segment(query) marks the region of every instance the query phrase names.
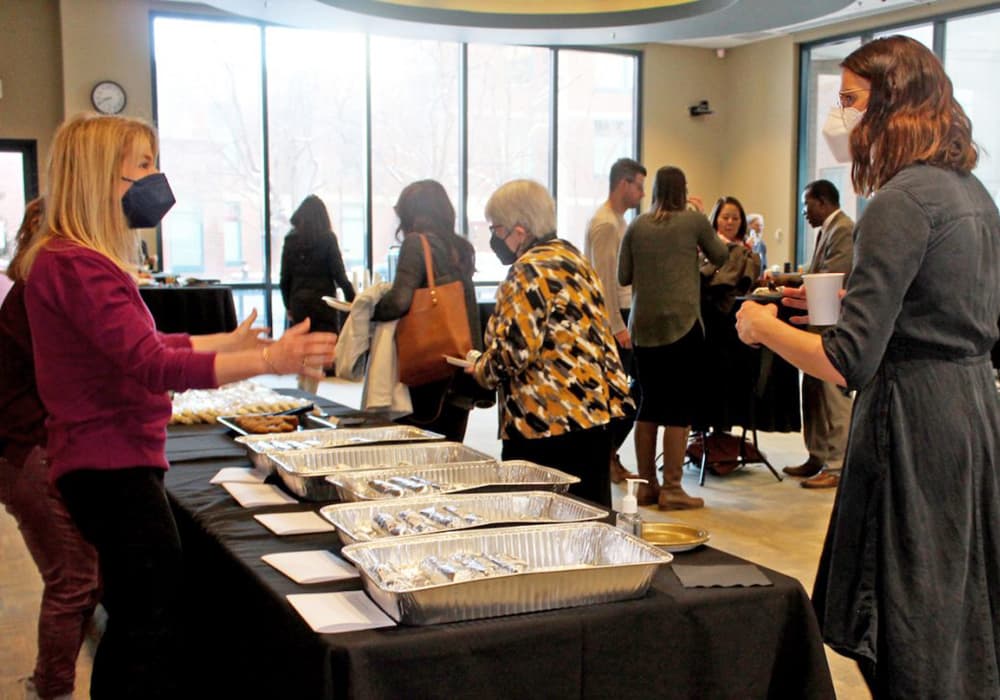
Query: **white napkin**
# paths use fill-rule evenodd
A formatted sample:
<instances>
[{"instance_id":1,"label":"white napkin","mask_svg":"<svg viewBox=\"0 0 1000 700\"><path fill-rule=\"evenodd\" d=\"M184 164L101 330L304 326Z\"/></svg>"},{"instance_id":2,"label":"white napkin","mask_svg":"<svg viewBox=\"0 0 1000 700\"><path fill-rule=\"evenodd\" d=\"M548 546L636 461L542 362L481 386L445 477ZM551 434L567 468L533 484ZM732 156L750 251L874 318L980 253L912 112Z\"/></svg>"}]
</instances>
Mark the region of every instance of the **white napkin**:
<instances>
[{"instance_id":1,"label":"white napkin","mask_svg":"<svg viewBox=\"0 0 1000 700\"><path fill-rule=\"evenodd\" d=\"M291 594L286 596L289 602L298 612L314 631L321 633L336 633L375 628L395 626L395 622L389 617L361 591L312 594Z\"/></svg>"},{"instance_id":2,"label":"white napkin","mask_svg":"<svg viewBox=\"0 0 1000 700\"><path fill-rule=\"evenodd\" d=\"M306 584L353 578L357 578L361 575L352 565L327 550L313 550L307 551L268 554L261 556L262 560L283 573L297 583Z\"/></svg>"},{"instance_id":3,"label":"white napkin","mask_svg":"<svg viewBox=\"0 0 1000 700\"><path fill-rule=\"evenodd\" d=\"M247 508L268 505L280 505L298 502L275 486L268 484L255 484L231 482L221 484L243 507Z\"/></svg>"},{"instance_id":4,"label":"white napkin","mask_svg":"<svg viewBox=\"0 0 1000 700\"><path fill-rule=\"evenodd\" d=\"M213 484L217 484L230 482L247 483L263 483L268 475L254 469L239 467L227 467L221 469L209 482Z\"/></svg>"},{"instance_id":5,"label":"white napkin","mask_svg":"<svg viewBox=\"0 0 1000 700\"><path fill-rule=\"evenodd\" d=\"M335 527L316 513L312 511L304 511L300 512L291 512L259 514L253 517L278 536L325 532L334 531Z\"/></svg>"}]
</instances>

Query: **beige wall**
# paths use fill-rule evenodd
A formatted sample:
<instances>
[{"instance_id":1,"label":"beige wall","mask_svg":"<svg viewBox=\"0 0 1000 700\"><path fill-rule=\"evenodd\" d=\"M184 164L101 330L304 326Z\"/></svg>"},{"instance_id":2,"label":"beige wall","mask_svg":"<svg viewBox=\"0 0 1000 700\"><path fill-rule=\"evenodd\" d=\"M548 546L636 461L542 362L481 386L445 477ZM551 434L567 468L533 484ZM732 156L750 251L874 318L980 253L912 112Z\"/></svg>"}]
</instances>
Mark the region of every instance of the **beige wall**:
<instances>
[{"instance_id":1,"label":"beige wall","mask_svg":"<svg viewBox=\"0 0 1000 700\"><path fill-rule=\"evenodd\" d=\"M38 144L39 166L42 171L52 133L62 118L62 85L60 29L58 18L58 0L1 0L0 5L0 80L2 84L2 97L0 101L0 138L36 140Z\"/></svg>"}]
</instances>

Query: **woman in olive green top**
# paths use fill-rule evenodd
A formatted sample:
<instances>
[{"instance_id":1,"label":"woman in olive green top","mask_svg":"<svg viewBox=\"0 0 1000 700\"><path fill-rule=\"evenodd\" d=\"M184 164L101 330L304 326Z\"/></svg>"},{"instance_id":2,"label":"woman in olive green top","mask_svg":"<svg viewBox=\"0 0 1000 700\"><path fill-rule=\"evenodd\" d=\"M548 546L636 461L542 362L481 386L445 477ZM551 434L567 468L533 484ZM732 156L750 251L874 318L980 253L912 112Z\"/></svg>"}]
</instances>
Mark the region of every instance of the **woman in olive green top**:
<instances>
[{"instance_id":1,"label":"woman in olive green top","mask_svg":"<svg viewBox=\"0 0 1000 700\"><path fill-rule=\"evenodd\" d=\"M700 314L699 248L710 260L721 265L728 257L727 249L702 213L687 210L687 189L685 174L679 168L667 166L658 171L654 182L652 210L636 218L626 231L619 255L619 283L633 286L632 309L629 325L642 395L635 430L635 443L640 476L648 481L639 487L638 500L643 505L657 503L661 509L702 508L703 500L689 496L681 486L682 466L702 368L700 359L704 337ZM658 426L665 426L663 441L663 488L657 484L655 460Z\"/></svg>"}]
</instances>

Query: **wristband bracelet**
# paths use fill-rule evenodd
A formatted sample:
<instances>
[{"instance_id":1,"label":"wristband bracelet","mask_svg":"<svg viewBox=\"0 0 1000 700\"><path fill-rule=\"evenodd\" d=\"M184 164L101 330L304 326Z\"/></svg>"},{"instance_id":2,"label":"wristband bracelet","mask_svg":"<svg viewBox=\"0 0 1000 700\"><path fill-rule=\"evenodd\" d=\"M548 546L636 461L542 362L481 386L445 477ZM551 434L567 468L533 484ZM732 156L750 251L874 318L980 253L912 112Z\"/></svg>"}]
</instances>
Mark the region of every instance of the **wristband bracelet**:
<instances>
[{"instance_id":1,"label":"wristband bracelet","mask_svg":"<svg viewBox=\"0 0 1000 700\"><path fill-rule=\"evenodd\" d=\"M261 355L262 358L265 363L270 369L273 374L281 374L274 365L270 359L269 346L265 346L262 350Z\"/></svg>"}]
</instances>

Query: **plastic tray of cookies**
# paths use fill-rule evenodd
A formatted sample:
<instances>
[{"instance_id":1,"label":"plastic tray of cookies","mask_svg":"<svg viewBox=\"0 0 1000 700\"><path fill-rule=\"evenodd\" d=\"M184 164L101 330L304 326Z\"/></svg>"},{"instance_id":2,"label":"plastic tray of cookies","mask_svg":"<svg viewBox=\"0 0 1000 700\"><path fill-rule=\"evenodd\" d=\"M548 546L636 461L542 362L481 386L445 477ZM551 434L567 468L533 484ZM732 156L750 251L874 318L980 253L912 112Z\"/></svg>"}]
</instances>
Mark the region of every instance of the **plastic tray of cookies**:
<instances>
[{"instance_id":1,"label":"plastic tray of cookies","mask_svg":"<svg viewBox=\"0 0 1000 700\"><path fill-rule=\"evenodd\" d=\"M671 562L673 556L620 529L604 523L585 522L469 530L353 544L343 548L341 554L359 569L365 591L391 617L402 624L429 625L625 600L645 595L658 566Z\"/></svg>"},{"instance_id":2,"label":"plastic tray of cookies","mask_svg":"<svg viewBox=\"0 0 1000 700\"><path fill-rule=\"evenodd\" d=\"M513 492L437 495L401 498L389 501L367 501L327 505L320 509L320 514L336 527L341 540L345 544L475 528L517 524L534 524L599 520L608 517L608 511L564 495L546 491Z\"/></svg>"},{"instance_id":3,"label":"plastic tray of cookies","mask_svg":"<svg viewBox=\"0 0 1000 700\"><path fill-rule=\"evenodd\" d=\"M327 480L326 476L349 470L369 470L381 468L394 468L403 465L437 465L451 463L473 463L483 465L496 465L496 460L488 455L456 442L443 441L390 444L381 444L275 453L269 456L285 486L293 493L304 499L320 501L338 499L338 488Z\"/></svg>"}]
</instances>

